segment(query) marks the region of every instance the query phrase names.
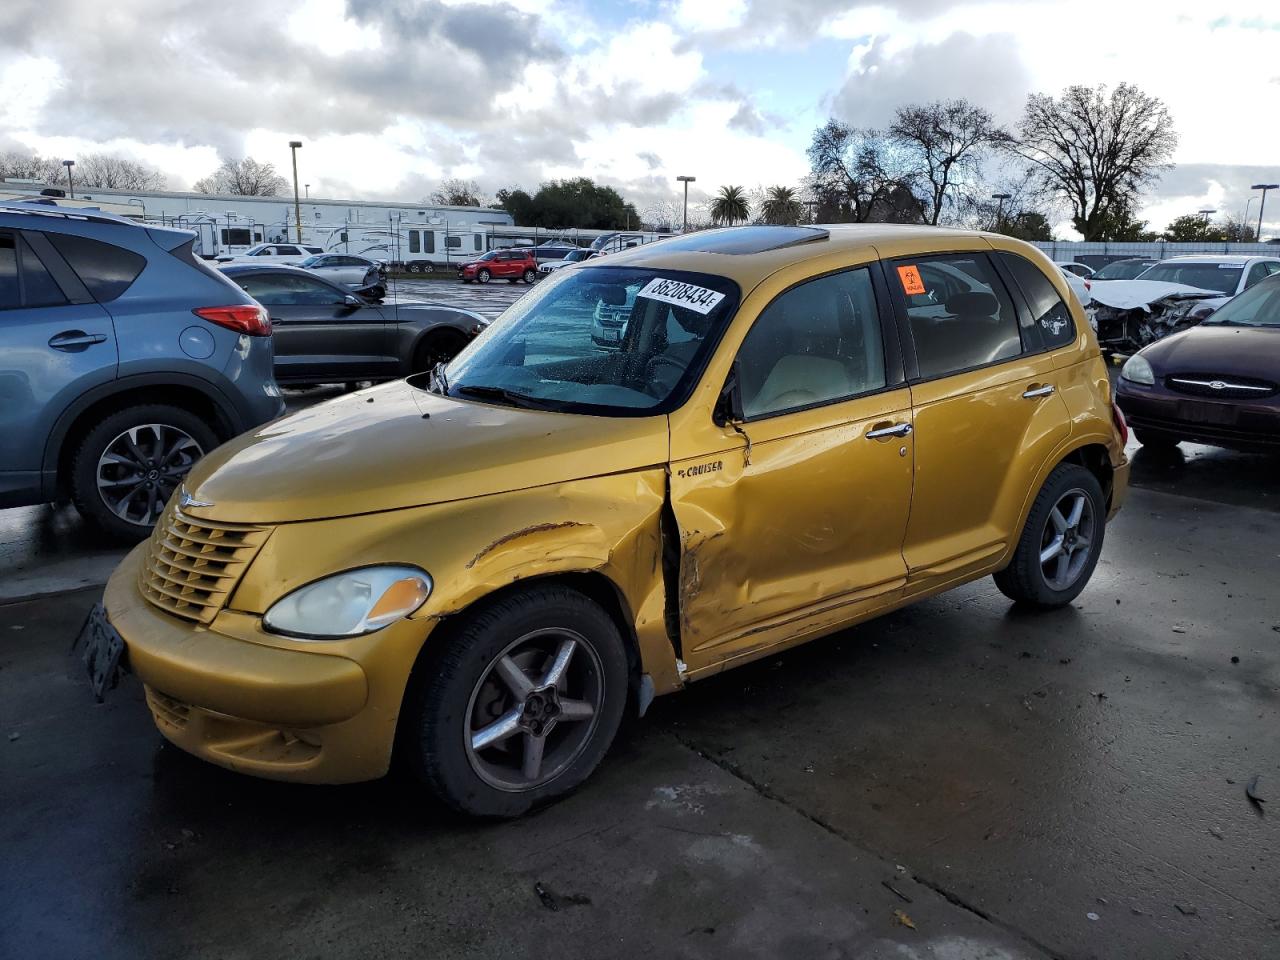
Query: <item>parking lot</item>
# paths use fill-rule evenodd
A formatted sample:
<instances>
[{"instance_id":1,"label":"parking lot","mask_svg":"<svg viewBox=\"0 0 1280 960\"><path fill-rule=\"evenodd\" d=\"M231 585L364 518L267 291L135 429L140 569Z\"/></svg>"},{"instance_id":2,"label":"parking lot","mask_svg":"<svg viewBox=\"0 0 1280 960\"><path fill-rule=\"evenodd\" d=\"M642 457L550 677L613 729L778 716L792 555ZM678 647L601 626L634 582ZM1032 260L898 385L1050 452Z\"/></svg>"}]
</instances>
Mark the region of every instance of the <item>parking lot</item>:
<instances>
[{"instance_id":1,"label":"parking lot","mask_svg":"<svg viewBox=\"0 0 1280 960\"><path fill-rule=\"evenodd\" d=\"M321 788L264 783L208 766L162 743L133 678L102 705L94 705L70 643L122 550L86 529L69 507L43 506L0 512L0 810L0 955L19 957L568 956L793 957L1270 957L1280 939L1280 833L1274 808L1280 801L1280 614L1275 589L1280 510L1273 458L1189 445L1156 457L1131 442L1132 487L1090 586L1071 607L1045 615L1019 612L985 580L657 701L646 718L626 729L598 774L570 799L510 824L460 821L398 775L367 785ZM399 297L446 300L493 317L528 287L406 280ZM290 393L295 410L334 394L324 388Z\"/></svg>"}]
</instances>

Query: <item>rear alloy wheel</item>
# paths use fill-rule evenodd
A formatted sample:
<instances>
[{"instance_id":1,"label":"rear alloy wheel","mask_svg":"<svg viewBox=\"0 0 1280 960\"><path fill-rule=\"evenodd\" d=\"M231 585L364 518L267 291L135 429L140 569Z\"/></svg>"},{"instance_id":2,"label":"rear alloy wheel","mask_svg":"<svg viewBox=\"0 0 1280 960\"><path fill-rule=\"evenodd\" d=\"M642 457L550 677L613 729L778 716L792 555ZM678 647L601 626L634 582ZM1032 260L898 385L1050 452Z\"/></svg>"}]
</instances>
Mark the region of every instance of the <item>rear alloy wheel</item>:
<instances>
[{"instance_id":1,"label":"rear alloy wheel","mask_svg":"<svg viewBox=\"0 0 1280 960\"><path fill-rule=\"evenodd\" d=\"M1065 606L1078 596L1089 580L1099 558L1104 538L1106 510L1101 487L1091 472L1075 464L1060 464L1050 475L1033 505L1009 566L993 577L1000 591L1015 601L1047 608Z\"/></svg>"},{"instance_id":2,"label":"rear alloy wheel","mask_svg":"<svg viewBox=\"0 0 1280 960\"><path fill-rule=\"evenodd\" d=\"M103 529L116 535L136 540L148 534L164 507L193 465L219 442L212 430L193 413L177 407L157 404L132 407L107 417L87 433L75 456L72 473L72 495L78 511Z\"/></svg>"},{"instance_id":3,"label":"rear alloy wheel","mask_svg":"<svg viewBox=\"0 0 1280 960\"><path fill-rule=\"evenodd\" d=\"M491 272L486 268L479 270L476 276L477 281L482 284L488 284L491 278Z\"/></svg>"},{"instance_id":4,"label":"rear alloy wheel","mask_svg":"<svg viewBox=\"0 0 1280 960\"><path fill-rule=\"evenodd\" d=\"M533 284L537 278L536 272L531 268L524 270L523 277L524 284Z\"/></svg>"},{"instance_id":5,"label":"rear alloy wheel","mask_svg":"<svg viewBox=\"0 0 1280 960\"><path fill-rule=\"evenodd\" d=\"M512 817L573 790L597 767L616 735L627 698L627 658L617 627L599 606L575 590L551 585L504 597L480 609L445 640L442 648L415 678L407 701L401 742L415 771L452 808L475 816Z\"/></svg>"}]
</instances>

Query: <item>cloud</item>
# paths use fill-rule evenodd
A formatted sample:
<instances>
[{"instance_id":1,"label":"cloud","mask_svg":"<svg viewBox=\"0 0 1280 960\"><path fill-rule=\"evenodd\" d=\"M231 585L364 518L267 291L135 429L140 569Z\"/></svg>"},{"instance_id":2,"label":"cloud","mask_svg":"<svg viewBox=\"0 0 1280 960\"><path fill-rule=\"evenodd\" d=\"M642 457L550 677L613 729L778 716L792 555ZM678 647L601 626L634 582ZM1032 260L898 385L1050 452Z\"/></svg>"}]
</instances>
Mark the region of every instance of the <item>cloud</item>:
<instances>
[{"instance_id":1,"label":"cloud","mask_svg":"<svg viewBox=\"0 0 1280 960\"><path fill-rule=\"evenodd\" d=\"M1002 34L976 36L966 33L955 33L936 43L921 43L894 51L888 38L879 36L856 52L851 72L829 103L834 115L857 125L883 126L891 121L895 109L902 104L928 102L933 100L964 98L988 108L1000 122L1013 123L1021 113L1027 93L1033 88L1014 37Z\"/></svg>"}]
</instances>

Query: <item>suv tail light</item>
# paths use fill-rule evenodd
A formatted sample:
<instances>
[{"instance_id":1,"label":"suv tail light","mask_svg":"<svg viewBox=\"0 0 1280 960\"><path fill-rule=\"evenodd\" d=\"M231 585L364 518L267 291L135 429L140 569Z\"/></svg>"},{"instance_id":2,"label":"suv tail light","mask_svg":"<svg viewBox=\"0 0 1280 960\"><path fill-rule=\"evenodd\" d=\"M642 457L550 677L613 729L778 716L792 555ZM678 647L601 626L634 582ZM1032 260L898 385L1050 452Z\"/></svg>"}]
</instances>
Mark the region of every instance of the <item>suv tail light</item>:
<instances>
[{"instance_id":1,"label":"suv tail light","mask_svg":"<svg viewBox=\"0 0 1280 960\"><path fill-rule=\"evenodd\" d=\"M1112 402L1112 409L1113 420L1120 437L1122 446L1127 445L1129 437L1129 428L1122 412L1116 403Z\"/></svg>"},{"instance_id":2,"label":"suv tail light","mask_svg":"<svg viewBox=\"0 0 1280 960\"><path fill-rule=\"evenodd\" d=\"M270 336L272 331L271 321L265 309L258 304L205 307L197 308L192 311L197 316L231 330L253 336Z\"/></svg>"}]
</instances>

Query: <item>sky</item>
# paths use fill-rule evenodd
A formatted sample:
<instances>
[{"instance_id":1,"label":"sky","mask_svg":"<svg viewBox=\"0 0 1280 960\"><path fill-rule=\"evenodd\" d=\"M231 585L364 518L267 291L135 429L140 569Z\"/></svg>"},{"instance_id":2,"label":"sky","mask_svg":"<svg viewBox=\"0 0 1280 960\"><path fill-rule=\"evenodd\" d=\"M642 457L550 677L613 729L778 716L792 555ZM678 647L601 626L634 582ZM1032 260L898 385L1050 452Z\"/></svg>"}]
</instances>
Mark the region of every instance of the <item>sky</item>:
<instances>
[{"instance_id":1,"label":"sky","mask_svg":"<svg viewBox=\"0 0 1280 960\"><path fill-rule=\"evenodd\" d=\"M581 174L616 187L646 217L678 206L677 174L697 176L689 194L695 206L722 185L794 185L807 171L805 151L815 129L831 116L859 125L883 125L900 104L965 96L1014 126L1029 92L1057 93L1066 85L1132 82L1169 105L1180 138L1174 167L1147 197L1141 216L1162 228L1172 217L1206 208L1241 217L1254 182L1280 182L1280 126L1269 108L1280 95L1280 9L1273 3L1239 0L1228 8L1187 0L1022 0L1013 4L941 0L443 0L5 0L0 6L0 147L71 158L95 151L119 152L160 168L178 190L213 170L220 156L252 156L289 172L289 139L301 139L298 168L313 197L421 200L446 176L477 180L485 191ZM1280 232L1279 195L1268 210L1269 231Z\"/></svg>"}]
</instances>

